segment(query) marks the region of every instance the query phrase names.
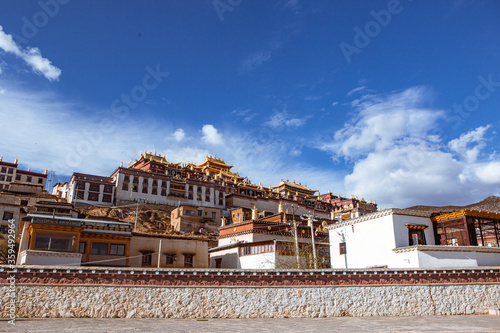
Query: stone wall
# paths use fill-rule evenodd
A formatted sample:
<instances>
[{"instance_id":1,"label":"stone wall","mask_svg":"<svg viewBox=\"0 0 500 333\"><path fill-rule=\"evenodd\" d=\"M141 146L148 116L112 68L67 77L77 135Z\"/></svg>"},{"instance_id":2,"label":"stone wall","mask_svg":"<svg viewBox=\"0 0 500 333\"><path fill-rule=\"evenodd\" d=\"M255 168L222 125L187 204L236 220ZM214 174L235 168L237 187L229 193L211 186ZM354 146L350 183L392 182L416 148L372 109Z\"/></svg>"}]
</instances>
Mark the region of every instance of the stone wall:
<instances>
[{"instance_id":1,"label":"stone wall","mask_svg":"<svg viewBox=\"0 0 500 333\"><path fill-rule=\"evenodd\" d=\"M17 318L63 317L120 318L128 317L139 318L248 318L293 317L372 316L409 316L432 315L485 314L488 308L500 306L500 283L484 284L402 285L368 286L322 286L300 287L171 287L147 286L17 285L17 295L16 314ZM1 285L0 290L0 299L2 304L7 304L8 285ZM5 305L1 311L0 317L6 318L8 314Z\"/></svg>"},{"instance_id":2,"label":"stone wall","mask_svg":"<svg viewBox=\"0 0 500 333\"><path fill-rule=\"evenodd\" d=\"M16 318L63 317L81 317L104 318L120 317L155 318L237 318L308 317L359 316L404 316L470 314L485 314L488 308L500 308L500 267L393 270L379 268L342 270L323 269L319 270L263 270L155 268L48 266L0 266L0 318L9 318L14 298Z\"/></svg>"}]
</instances>

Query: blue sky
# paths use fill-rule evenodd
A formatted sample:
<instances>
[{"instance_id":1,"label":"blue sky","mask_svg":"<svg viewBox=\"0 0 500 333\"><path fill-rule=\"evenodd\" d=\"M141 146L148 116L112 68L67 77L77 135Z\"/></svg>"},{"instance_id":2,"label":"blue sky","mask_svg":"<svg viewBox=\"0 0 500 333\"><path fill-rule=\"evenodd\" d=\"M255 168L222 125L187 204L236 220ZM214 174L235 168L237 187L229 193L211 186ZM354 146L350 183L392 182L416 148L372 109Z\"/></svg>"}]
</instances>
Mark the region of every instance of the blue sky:
<instances>
[{"instance_id":1,"label":"blue sky","mask_svg":"<svg viewBox=\"0 0 500 333\"><path fill-rule=\"evenodd\" d=\"M56 172L56 179L65 180L74 172L108 175L122 162L134 161L144 150L159 152L174 162L201 162L206 154L221 156L239 172L257 184L276 185L283 178L307 184L309 188L377 200L381 207L404 207L419 204L466 204L500 192L500 148L498 134L500 123L500 4L496 1L311 1L295 0L273 1L228 0L194 1L95 1L44 0L0 2L0 117L2 125L1 154L6 162L18 157L22 166L41 171L46 168Z\"/></svg>"}]
</instances>

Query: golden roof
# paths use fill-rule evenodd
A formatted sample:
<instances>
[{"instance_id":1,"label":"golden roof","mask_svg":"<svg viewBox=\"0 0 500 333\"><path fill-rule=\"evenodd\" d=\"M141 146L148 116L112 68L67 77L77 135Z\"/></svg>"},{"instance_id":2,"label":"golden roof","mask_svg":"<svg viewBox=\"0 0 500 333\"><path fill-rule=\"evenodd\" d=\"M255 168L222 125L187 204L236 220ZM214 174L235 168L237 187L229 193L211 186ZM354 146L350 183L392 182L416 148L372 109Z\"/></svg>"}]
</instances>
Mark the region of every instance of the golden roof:
<instances>
[{"instance_id":1,"label":"golden roof","mask_svg":"<svg viewBox=\"0 0 500 333\"><path fill-rule=\"evenodd\" d=\"M180 164L178 163L172 163L167 161L165 157L160 154L157 155L156 150L154 153L145 151L142 155L142 152L141 155L140 159L143 159L152 161L164 164L164 165L177 166ZM136 160L136 162L138 161L140 160Z\"/></svg>"},{"instance_id":2,"label":"golden roof","mask_svg":"<svg viewBox=\"0 0 500 333\"><path fill-rule=\"evenodd\" d=\"M456 212L435 216L430 219L433 221L440 221L452 219L459 217L466 216L481 218L493 219L500 220L500 215L499 213L489 212L478 211L474 210L464 209L463 210Z\"/></svg>"},{"instance_id":3,"label":"golden roof","mask_svg":"<svg viewBox=\"0 0 500 333\"><path fill-rule=\"evenodd\" d=\"M294 183L287 181L283 181L283 179L281 179L280 184L276 186L271 187L274 188L278 188L284 185L287 186L304 191L317 192L317 190L308 189L307 184L301 185L300 183L298 184L295 183L295 179L293 182Z\"/></svg>"},{"instance_id":4,"label":"golden roof","mask_svg":"<svg viewBox=\"0 0 500 333\"><path fill-rule=\"evenodd\" d=\"M213 157L207 155L203 163L202 163L197 167L202 167L207 165L214 164L219 166L223 168L231 169L235 165L229 165L224 162L223 158L218 158L214 155Z\"/></svg>"}]
</instances>

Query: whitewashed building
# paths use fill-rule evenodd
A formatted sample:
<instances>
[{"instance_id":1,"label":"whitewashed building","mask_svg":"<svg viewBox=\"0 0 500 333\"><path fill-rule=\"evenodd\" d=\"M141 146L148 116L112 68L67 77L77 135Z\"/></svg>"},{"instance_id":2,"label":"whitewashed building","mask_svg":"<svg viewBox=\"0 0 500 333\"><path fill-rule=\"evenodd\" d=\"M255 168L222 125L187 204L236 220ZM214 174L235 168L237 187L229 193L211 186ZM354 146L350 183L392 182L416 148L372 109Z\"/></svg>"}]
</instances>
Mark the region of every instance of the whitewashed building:
<instances>
[{"instance_id":1,"label":"whitewashed building","mask_svg":"<svg viewBox=\"0 0 500 333\"><path fill-rule=\"evenodd\" d=\"M459 211L456 218L451 219L446 215L444 228L438 223L439 232L436 229L430 213L426 212L402 209L387 209L327 226L329 231L331 267L341 269L376 267L399 268L466 267L500 265L500 248L491 242L482 246L471 246L476 239L481 239L480 230L476 231L473 220L470 228L459 228L461 223L459 219L471 213L466 211L461 216ZM462 240L466 238L472 240L467 243L457 243L456 239ZM483 225L491 225L490 221ZM463 236L465 230L467 235ZM498 236L496 240L498 245Z\"/></svg>"}]
</instances>

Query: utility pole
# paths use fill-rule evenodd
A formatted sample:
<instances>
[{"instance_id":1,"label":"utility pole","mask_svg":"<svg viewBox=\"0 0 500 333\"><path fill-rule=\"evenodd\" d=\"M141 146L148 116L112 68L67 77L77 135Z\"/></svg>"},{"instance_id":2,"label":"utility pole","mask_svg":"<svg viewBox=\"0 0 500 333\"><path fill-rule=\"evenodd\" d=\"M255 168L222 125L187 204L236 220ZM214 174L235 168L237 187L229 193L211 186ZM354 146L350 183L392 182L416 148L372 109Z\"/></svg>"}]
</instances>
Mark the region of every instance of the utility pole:
<instances>
[{"instance_id":1,"label":"utility pole","mask_svg":"<svg viewBox=\"0 0 500 333\"><path fill-rule=\"evenodd\" d=\"M295 210L294 211L294 206L293 204L291 205L292 209L292 215L294 231L295 248L296 254L297 268L300 269L301 269L300 258L299 250L298 235L298 230L297 223L295 220L294 214Z\"/></svg>"},{"instance_id":2,"label":"utility pole","mask_svg":"<svg viewBox=\"0 0 500 333\"><path fill-rule=\"evenodd\" d=\"M158 257L157 268L160 268L161 261L161 257L162 243L162 239L160 238L159 242L159 246Z\"/></svg>"},{"instance_id":3,"label":"utility pole","mask_svg":"<svg viewBox=\"0 0 500 333\"><path fill-rule=\"evenodd\" d=\"M311 233L312 247L313 255L314 269L318 269L317 264L317 258L315 242L315 237L313 219L314 221L314 213L313 211L313 216L309 215L308 220L309 225L310 223Z\"/></svg>"},{"instance_id":4,"label":"utility pole","mask_svg":"<svg viewBox=\"0 0 500 333\"><path fill-rule=\"evenodd\" d=\"M139 204L137 201L136 208L136 214L135 218L134 231L138 231L135 229L137 229L138 213Z\"/></svg>"}]
</instances>

